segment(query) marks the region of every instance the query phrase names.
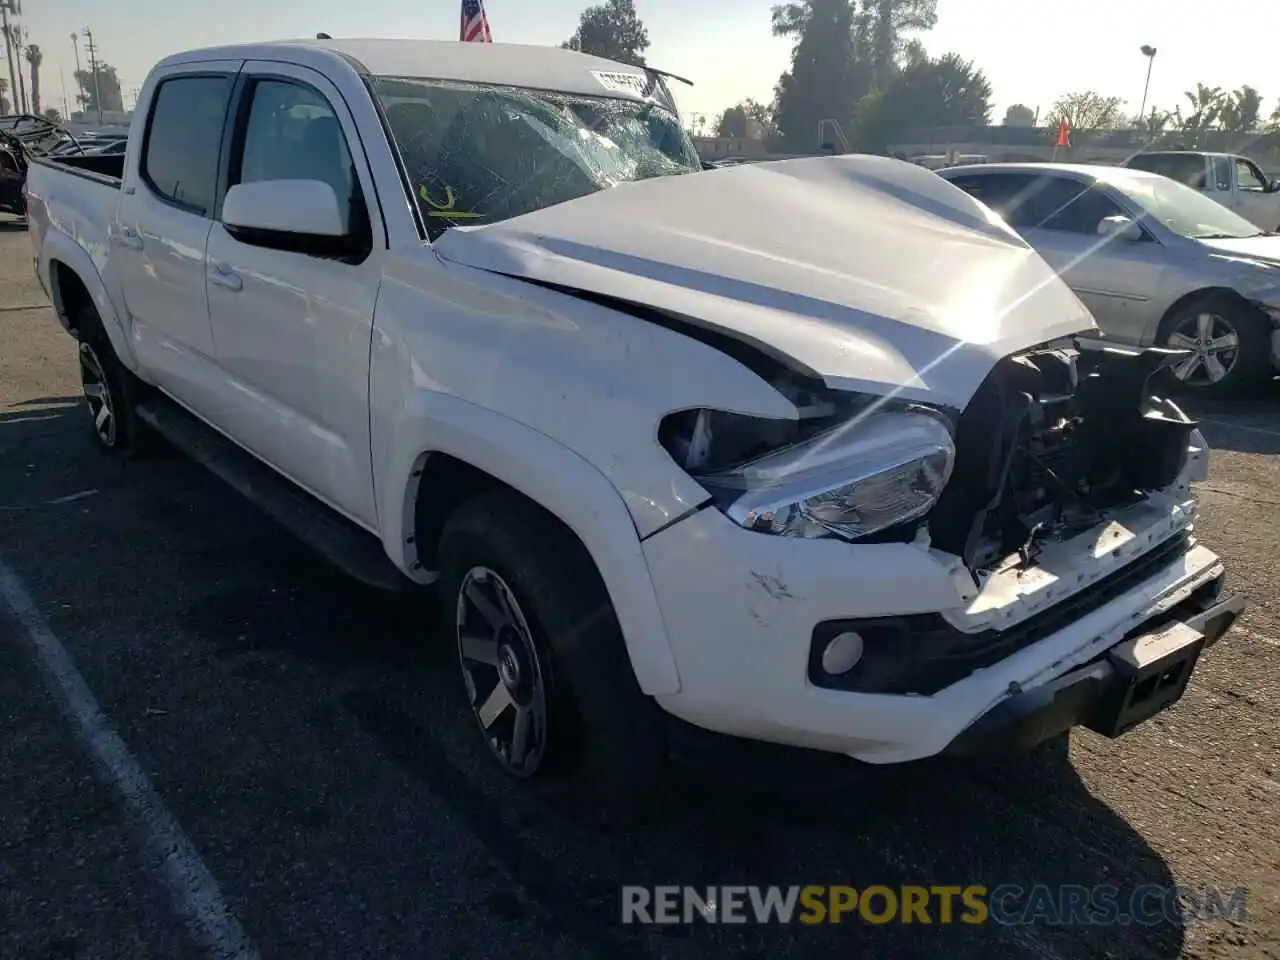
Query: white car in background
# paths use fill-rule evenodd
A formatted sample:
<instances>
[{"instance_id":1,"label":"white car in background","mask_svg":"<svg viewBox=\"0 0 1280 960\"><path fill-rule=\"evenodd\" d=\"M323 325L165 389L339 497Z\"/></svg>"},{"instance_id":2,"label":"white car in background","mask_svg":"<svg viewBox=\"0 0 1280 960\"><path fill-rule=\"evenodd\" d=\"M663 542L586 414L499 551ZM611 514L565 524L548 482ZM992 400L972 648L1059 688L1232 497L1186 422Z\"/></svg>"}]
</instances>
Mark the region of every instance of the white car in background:
<instances>
[{"instance_id":1,"label":"white car in background","mask_svg":"<svg viewBox=\"0 0 1280 960\"><path fill-rule=\"evenodd\" d=\"M1166 176L1201 192L1239 214L1262 230L1280 231L1280 180L1269 178L1253 160L1241 155L1193 151L1153 151L1136 154L1126 161L1125 166Z\"/></svg>"},{"instance_id":2,"label":"white car in background","mask_svg":"<svg viewBox=\"0 0 1280 960\"><path fill-rule=\"evenodd\" d=\"M1172 369L1186 389L1220 396L1248 389L1272 377L1280 359L1280 236L1266 232L1199 192L1164 176L1121 167L1036 163L1007 163L945 169L938 174L989 206L1019 232L1084 301L1105 333L1132 344L1170 346L1191 352Z\"/></svg>"}]
</instances>

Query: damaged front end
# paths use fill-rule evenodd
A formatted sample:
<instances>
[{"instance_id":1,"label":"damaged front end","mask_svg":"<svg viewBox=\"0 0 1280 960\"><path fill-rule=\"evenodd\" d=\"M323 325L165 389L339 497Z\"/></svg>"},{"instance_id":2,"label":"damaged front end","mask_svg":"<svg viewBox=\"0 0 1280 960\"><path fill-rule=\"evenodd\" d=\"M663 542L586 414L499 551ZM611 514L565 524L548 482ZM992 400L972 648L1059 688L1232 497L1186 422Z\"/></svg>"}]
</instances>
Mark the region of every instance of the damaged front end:
<instances>
[{"instance_id":1,"label":"damaged front end","mask_svg":"<svg viewBox=\"0 0 1280 960\"><path fill-rule=\"evenodd\" d=\"M966 601L996 572L1031 565L1045 545L1073 540L1180 482L1196 440L1195 424L1169 399L1156 395L1154 375L1182 355L1177 350L1126 348L1087 334L1006 357L995 365L962 413L887 398L833 391L801 376L781 372L769 380L797 406L797 420L771 421L719 411L689 410L668 416L658 437L671 456L710 493L716 506L745 528L781 536L839 538L852 542L912 542L962 561L970 585L959 592Z\"/></svg>"},{"instance_id":2,"label":"damaged front end","mask_svg":"<svg viewBox=\"0 0 1280 960\"><path fill-rule=\"evenodd\" d=\"M1182 354L1177 350L1125 348L1092 338L1077 337L1068 345L1033 350L1001 360L986 379L956 424L957 457L953 476L929 518L932 547L961 557L971 572L986 571L1012 555L1028 563L1046 541L1068 539L1101 523L1108 512L1140 502L1150 493L1173 486L1187 465L1195 424L1169 399L1156 396L1150 385L1155 374Z\"/></svg>"}]
</instances>

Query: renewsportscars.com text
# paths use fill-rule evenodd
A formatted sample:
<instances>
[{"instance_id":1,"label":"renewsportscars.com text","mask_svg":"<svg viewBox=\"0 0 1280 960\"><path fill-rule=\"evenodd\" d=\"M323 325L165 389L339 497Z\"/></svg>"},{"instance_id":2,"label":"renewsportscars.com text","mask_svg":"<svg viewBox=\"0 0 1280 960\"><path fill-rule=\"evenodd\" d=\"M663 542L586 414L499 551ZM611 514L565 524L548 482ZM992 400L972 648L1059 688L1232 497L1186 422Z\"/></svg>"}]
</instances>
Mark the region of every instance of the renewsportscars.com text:
<instances>
[{"instance_id":1,"label":"renewsportscars.com text","mask_svg":"<svg viewBox=\"0 0 1280 960\"><path fill-rule=\"evenodd\" d=\"M1162 923L1245 919L1246 890L1146 885L1125 892L1112 885L999 886L969 885L840 886L810 885L777 886L659 887L624 886L621 891L622 923L670 925L700 922L731 924L821 924L842 922L940 924L1156 925Z\"/></svg>"}]
</instances>

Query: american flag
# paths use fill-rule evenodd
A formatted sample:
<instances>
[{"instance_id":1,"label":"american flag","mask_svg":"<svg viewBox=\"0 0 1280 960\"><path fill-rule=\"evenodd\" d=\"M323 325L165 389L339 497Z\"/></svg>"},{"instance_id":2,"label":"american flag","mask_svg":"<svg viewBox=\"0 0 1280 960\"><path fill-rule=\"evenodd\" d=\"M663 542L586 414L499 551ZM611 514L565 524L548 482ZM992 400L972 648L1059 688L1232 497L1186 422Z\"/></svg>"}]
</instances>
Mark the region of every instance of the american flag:
<instances>
[{"instance_id":1,"label":"american flag","mask_svg":"<svg viewBox=\"0 0 1280 960\"><path fill-rule=\"evenodd\" d=\"M483 0L462 0L461 7L461 17L460 40L464 42L473 42L492 43L492 36L484 7Z\"/></svg>"}]
</instances>

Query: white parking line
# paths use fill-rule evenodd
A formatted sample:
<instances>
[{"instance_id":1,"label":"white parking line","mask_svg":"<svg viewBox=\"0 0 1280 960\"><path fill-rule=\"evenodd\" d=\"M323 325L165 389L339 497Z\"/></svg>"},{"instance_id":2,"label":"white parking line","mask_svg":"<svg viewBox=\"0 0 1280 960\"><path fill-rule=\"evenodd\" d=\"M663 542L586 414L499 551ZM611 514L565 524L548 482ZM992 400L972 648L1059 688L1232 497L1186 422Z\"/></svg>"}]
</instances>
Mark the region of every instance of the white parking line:
<instances>
[{"instance_id":1,"label":"white parking line","mask_svg":"<svg viewBox=\"0 0 1280 960\"><path fill-rule=\"evenodd\" d=\"M216 960L256 960L258 955L235 916L228 910L216 881L172 814L168 811L147 776L102 711L60 640L53 634L16 574L0 559L0 594L24 629L30 650L43 678L102 777L118 791L148 854L157 861L159 878L195 941Z\"/></svg>"}]
</instances>

